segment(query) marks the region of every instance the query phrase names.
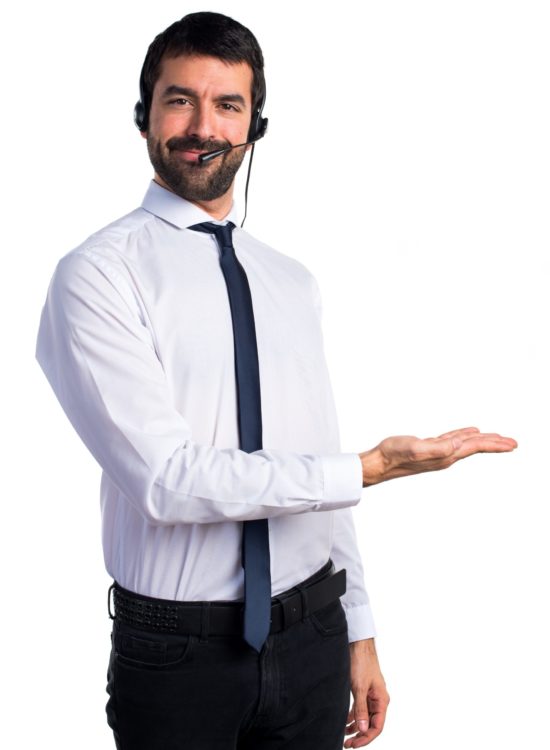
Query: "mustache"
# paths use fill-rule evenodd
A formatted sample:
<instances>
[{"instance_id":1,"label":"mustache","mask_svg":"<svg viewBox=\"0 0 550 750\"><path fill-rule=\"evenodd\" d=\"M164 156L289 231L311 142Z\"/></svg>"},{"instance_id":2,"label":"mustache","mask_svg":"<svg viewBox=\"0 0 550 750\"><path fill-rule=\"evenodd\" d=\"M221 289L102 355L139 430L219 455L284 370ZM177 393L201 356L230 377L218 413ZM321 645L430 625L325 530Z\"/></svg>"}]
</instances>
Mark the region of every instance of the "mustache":
<instances>
[{"instance_id":1,"label":"mustache","mask_svg":"<svg viewBox=\"0 0 550 750\"><path fill-rule=\"evenodd\" d=\"M204 151L210 152L230 147L231 145L228 141L214 140L209 140L203 141L195 136L187 136L185 137L171 137L166 143L167 148L171 151L178 150L185 151L189 150Z\"/></svg>"}]
</instances>

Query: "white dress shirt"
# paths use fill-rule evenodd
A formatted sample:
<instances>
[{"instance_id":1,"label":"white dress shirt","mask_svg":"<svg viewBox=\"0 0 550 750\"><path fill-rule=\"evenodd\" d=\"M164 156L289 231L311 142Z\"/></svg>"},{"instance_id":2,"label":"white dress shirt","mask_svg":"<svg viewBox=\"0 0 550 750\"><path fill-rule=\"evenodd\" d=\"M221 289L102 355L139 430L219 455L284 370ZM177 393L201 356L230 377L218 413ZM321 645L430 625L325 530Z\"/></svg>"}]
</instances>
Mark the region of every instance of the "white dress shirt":
<instances>
[{"instance_id":1,"label":"white dress shirt","mask_svg":"<svg viewBox=\"0 0 550 750\"><path fill-rule=\"evenodd\" d=\"M100 489L104 557L107 571L121 586L144 595L182 601L243 599L242 520L269 518L272 590L274 596L313 574L331 557L337 568L347 568L348 589L342 600L346 611L350 642L375 635L350 508L360 502L363 470L357 453L340 453L337 418L323 349L320 294L314 277L300 262L272 249L237 227L233 233L235 251L248 277L254 309L260 372L263 436L263 449L250 453L239 450L232 319L215 237L186 228L212 218L199 208L152 182L140 207L92 235L84 243L61 258L51 280L40 323L36 356L70 421L103 470ZM225 218L237 222L234 210Z\"/></svg>"}]
</instances>

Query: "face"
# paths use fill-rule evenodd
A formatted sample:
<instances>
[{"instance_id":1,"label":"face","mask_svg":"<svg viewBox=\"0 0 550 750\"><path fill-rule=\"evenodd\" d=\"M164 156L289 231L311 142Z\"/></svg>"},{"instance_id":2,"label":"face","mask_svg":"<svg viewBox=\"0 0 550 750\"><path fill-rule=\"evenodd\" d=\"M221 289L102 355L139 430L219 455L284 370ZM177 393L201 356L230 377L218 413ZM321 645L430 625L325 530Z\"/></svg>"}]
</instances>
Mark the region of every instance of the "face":
<instances>
[{"instance_id":1,"label":"face","mask_svg":"<svg viewBox=\"0 0 550 750\"><path fill-rule=\"evenodd\" d=\"M234 177L245 155L246 147L234 149L203 164L198 161L199 154L246 142L252 114L251 103L252 69L247 63L228 64L216 58L203 56L181 56L162 61L161 74L154 88L146 136L149 157L161 182L179 196L193 202L213 201L231 192Z\"/></svg>"}]
</instances>

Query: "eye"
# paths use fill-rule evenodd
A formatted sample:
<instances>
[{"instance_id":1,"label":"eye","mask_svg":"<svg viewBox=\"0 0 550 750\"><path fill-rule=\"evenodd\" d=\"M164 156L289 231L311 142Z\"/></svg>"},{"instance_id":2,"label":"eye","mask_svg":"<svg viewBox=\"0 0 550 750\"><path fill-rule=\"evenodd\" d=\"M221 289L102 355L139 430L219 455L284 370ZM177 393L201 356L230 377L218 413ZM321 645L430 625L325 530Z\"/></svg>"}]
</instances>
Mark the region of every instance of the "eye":
<instances>
[{"instance_id":1,"label":"eye","mask_svg":"<svg viewBox=\"0 0 550 750\"><path fill-rule=\"evenodd\" d=\"M238 107L230 103L226 102L222 102L221 104L220 102L220 106L224 111L233 112L238 112L240 111Z\"/></svg>"},{"instance_id":2,"label":"eye","mask_svg":"<svg viewBox=\"0 0 550 750\"><path fill-rule=\"evenodd\" d=\"M182 106L190 103L189 100L182 97L178 97L178 98L170 100L169 99L169 104L171 104L182 105Z\"/></svg>"}]
</instances>

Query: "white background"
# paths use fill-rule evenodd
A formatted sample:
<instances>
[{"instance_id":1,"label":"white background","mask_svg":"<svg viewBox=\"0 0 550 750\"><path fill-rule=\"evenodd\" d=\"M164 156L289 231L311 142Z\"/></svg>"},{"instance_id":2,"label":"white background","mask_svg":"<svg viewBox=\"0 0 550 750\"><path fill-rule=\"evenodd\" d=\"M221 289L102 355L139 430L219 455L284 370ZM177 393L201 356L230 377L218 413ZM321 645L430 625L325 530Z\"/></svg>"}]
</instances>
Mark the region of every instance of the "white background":
<instances>
[{"instance_id":1,"label":"white background","mask_svg":"<svg viewBox=\"0 0 550 750\"><path fill-rule=\"evenodd\" d=\"M516 437L520 448L512 455L474 457L443 473L399 480L365 491L355 515L378 632L378 652L392 699L385 731L373 746L395 750L548 749L548 485L548 335L550 148L548 8L545 2L496 0L339 2L335 4L237 1L204 6L176 2L128 3L96 1L92 4L51 2L14 5L2 20L3 232L2 312L4 477L2 490L2 747L93 750L115 747L103 715L110 626L106 613L107 586L100 545L99 468L73 432L33 356L40 310L57 260L94 230L139 205L151 175L145 145L131 121L142 60L153 36L188 11L211 9L230 14L254 30L266 57L268 135L256 148L246 229L307 265L317 277L323 294L326 351L340 419L343 451L364 451L389 434L431 435L470 424Z\"/></svg>"}]
</instances>

